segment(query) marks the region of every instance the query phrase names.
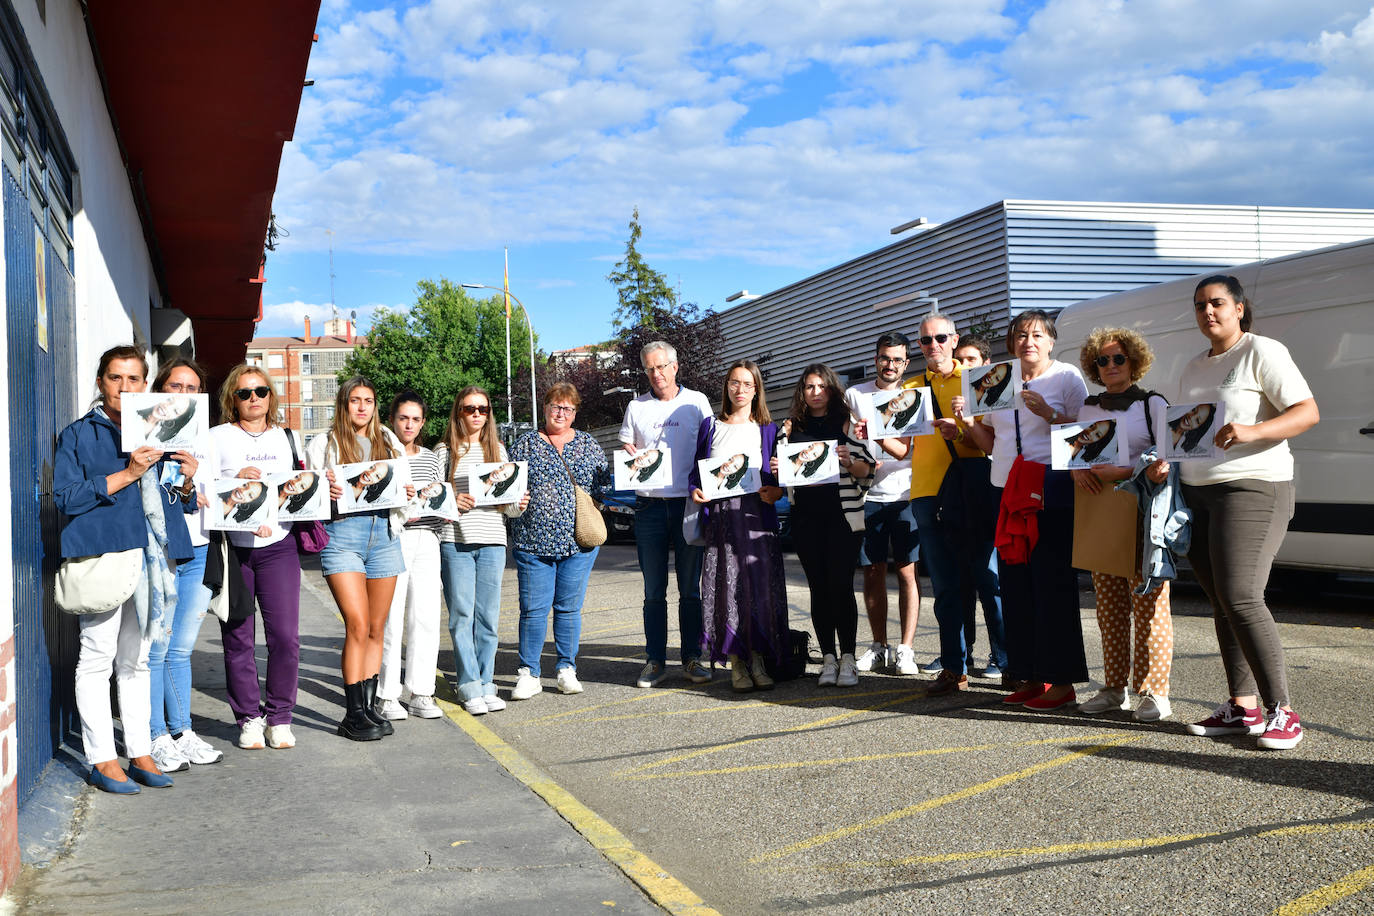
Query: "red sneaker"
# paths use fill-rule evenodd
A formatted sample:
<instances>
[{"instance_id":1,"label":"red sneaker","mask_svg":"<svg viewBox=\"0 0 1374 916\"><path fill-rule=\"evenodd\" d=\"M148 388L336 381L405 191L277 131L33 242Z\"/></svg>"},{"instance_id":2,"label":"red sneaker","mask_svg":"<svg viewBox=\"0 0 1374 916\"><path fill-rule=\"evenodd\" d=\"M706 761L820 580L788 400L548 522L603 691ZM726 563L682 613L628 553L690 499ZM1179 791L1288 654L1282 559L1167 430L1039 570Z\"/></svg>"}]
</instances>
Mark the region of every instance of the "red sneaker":
<instances>
[{"instance_id":1,"label":"red sneaker","mask_svg":"<svg viewBox=\"0 0 1374 916\"><path fill-rule=\"evenodd\" d=\"M1050 684L1035 682L1030 682L1015 692L1002 699L1003 704L1014 705L1021 705L1044 694L1049 688Z\"/></svg>"},{"instance_id":2,"label":"red sneaker","mask_svg":"<svg viewBox=\"0 0 1374 916\"><path fill-rule=\"evenodd\" d=\"M1291 710L1275 708L1270 713L1266 728L1258 740L1258 746L1263 749L1289 749L1296 746L1303 739L1303 732L1298 715Z\"/></svg>"},{"instance_id":3,"label":"red sneaker","mask_svg":"<svg viewBox=\"0 0 1374 916\"><path fill-rule=\"evenodd\" d=\"M1209 736L1237 735L1241 734L1258 735L1265 731L1266 723L1260 709L1242 707L1229 700L1216 708L1208 718L1187 726L1188 731L1194 735Z\"/></svg>"},{"instance_id":4,"label":"red sneaker","mask_svg":"<svg viewBox=\"0 0 1374 916\"><path fill-rule=\"evenodd\" d=\"M1049 699L1048 691L1037 697L1022 704L1027 709L1038 711L1049 711L1059 709L1067 706L1076 705L1076 692L1071 688L1067 693L1056 699Z\"/></svg>"}]
</instances>

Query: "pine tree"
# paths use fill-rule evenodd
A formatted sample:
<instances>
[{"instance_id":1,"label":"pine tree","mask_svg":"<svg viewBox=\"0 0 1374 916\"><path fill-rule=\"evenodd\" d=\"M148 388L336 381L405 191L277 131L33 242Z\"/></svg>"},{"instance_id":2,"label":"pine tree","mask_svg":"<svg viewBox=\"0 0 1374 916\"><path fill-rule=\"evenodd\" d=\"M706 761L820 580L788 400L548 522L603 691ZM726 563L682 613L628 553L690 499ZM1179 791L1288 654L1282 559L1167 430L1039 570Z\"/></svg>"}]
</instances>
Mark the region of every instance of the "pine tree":
<instances>
[{"instance_id":1,"label":"pine tree","mask_svg":"<svg viewBox=\"0 0 1374 916\"><path fill-rule=\"evenodd\" d=\"M624 257L615 264L615 269L605 278L615 287L619 302L613 316L613 324L617 331L636 326L655 327L656 316L665 312L672 312L676 306L677 298L665 275L651 268L638 251L638 244L642 234L637 206L629 224L630 234Z\"/></svg>"}]
</instances>

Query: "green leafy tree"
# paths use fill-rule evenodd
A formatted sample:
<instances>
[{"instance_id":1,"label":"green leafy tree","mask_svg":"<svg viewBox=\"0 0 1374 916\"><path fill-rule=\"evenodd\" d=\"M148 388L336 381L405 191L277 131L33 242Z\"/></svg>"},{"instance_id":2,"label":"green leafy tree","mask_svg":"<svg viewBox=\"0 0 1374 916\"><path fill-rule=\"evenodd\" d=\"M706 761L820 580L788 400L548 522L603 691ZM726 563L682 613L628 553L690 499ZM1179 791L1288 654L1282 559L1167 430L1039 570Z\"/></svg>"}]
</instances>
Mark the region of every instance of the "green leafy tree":
<instances>
[{"instance_id":1,"label":"green leafy tree","mask_svg":"<svg viewBox=\"0 0 1374 916\"><path fill-rule=\"evenodd\" d=\"M506 318L502 296L496 295L478 301L461 288L442 276L437 282L426 279L418 282L416 302L407 312L379 311L371 324L367 346L356 349L339 374L340 382L357 373L369 377L377 387L378 411L385 411L394 396L407 388L417 391L431 407L423 435L428 442L442 434L454 396L467 385L481 385L489 391L496 419L506 419ZM515 310L510 319L512 373L528 373L529 331L522 313Z\"/></svg>"},{"instance_id":2,"label":"green leafy tree","mask_svg":"<svg viewBox=\"0 0 1374 916\"><path fill-rule=\"evenodd\" d=\"M652 326L660 315L672 313L677 303L677 298L665 275L651 268L637 249L642 232L636 206L629 224L630 233L624 257L615 264L615 268L606 278L617 290L618 304L613 316L613 325L618 331L640 325Z\"/></svg>"}]
</instances>

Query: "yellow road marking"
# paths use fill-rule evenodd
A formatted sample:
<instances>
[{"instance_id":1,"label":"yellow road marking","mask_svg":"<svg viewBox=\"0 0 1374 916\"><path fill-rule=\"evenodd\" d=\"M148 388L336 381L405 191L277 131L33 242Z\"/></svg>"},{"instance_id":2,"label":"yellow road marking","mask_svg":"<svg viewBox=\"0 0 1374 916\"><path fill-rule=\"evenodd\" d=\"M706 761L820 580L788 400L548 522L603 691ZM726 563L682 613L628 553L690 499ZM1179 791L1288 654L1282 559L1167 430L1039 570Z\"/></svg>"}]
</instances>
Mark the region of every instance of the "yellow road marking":
<instances>
[{"instance_id":1,"label":"yellow road marking","mask_svg":"<svg viewBox=\"0 0 1374 916\"><path fill-rule=\"evenodd\" d=\"M696 750L645 764L613 774L617 776L632 776L637 773L729 749L740 747L763 741L771 740L775 735L743 739ZM925 689L909 691L905 696L853 710L782 730L776 734L789 734L825 726L849 718L892 706L900 705L926 695Z\"/></svg>"},{"instance_id":2,"label":"yellow road marking","mask_svg":"<svg viewBox=\"0 0 1374 916\"><path fill-rule=\"evenodd\" d=\"M1274 910L1272 916L1303 916L1318 912L1345 898L1360 892L1374 883L1374 865L1351 873L1330 884L1312 891Z\"/></svg>"},{"instance_id":3,"label":"yellow road marking","mask_svg":"<svg viewBox=\"0 0 1374 916\"><path fill-rule=\"evenodd\" d=\"M1002 742L960 747L943 747L918 750L810 760L790 761L710 769L644 774L626 777L635 780L669 779L683 777L725 775L783 769L829 766L960 753L1002 750L1072 742L1104 740L1117 736L1116 732L1089 735L1081 735L1024 741Z\"/></svg>"},{"instance_id":4,"label":"yellow road marking","mask_svg":"<svg viewBox=\"0 0 1374 916\"><path fill-rule=\"evenodd\" d=\"M794 843L753 857L748 862L755 864L820 846L871 828L880 826L996 789L1017 781L1126 743L1141 740L1141 736L1128 736L1085 748L973 786L905 807L881 816Z\"/></svg>"},{"instance_id":5,"label":"yellow road marking","mask_svg":"<svg viewBox=\"0 0 1374 916\"><path fill-rule=\"evenodd\" d=\"M605 722L650 717L706 714L807 703L833 703L833 697L811 695L804 697L775 700L751 700L685 709L662 710L595 717L582 720L583 723ZM872 696L886 696L909 693L910 688L895 689L847 694L845 699ZM673 692L699 696L711 696L700 689L678 688ZM573 712L589 712L591 708Z\"/></svg>"},{"instance_id":6,"label":"yellow road marking","mask_svg":"<svg viewBox=\"0 0 1374 916\"><path fill-rule=\"evenodd\" d=\"M669 913L684 916L721 916L698 896L659 865L637 850L627 837L565 790L520 753L447 698L437 697L437 702L451 720L516 778L542 798L656 903ZM447 682L441 679L441 688L447 695L450 691Z\"/></svg>"}]
</instances>

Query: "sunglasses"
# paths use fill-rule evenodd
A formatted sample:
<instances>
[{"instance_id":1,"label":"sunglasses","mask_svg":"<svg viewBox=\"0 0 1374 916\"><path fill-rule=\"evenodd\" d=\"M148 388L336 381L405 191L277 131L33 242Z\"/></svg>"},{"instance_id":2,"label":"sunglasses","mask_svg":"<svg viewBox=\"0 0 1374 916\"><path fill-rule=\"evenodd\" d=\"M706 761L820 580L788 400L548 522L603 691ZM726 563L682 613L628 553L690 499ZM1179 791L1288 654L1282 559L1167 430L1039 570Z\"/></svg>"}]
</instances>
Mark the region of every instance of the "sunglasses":
<instances>
[{"instance_id":1,"label":"sunglasses","mask_svg":"<svg viewBox=\"0 0 1374 916\"><path fill-rule=\"evenodd\" d=\"M923 336L919 337L919 343L923 346L929 346L933 341L942 344L946 343L954 335L942 333L931 336Z\"/></svg>"},{"instance_id":2,"label":"sunglasses","mask_svg":"<svg viewBox=\"0 0 1374 916\"><path fill-rule=\"evenodd\" d=\"M256 386L258 387L237 389L233 392L240 401L247 401L251 397L255 395L261 399L267 399L272 390L267 386Z\"/></svg>"},{"instance_id":3,"label":"sunglasses","mask_svg":"<svg viewBox=\"0 0 1374 916\"><path fill-rule=\"evenodd\" d=\"M1098 367L1105 367L1112 363L1118 366L1124 366L1129 358L1123 354L1114 354L1110 356L1101 355L1096 358L1095 362Z\"/></svg>"},{"instance_id":4,"label":"sunglasses","mask_svg":"<svg viewBox=\"0 0 1374 916\"><path fill-rule=\"evenodd\" d=\"M475 405L469 404L460 406L460 410L463 414L470 415L480 415L485 416L489 414L490 410L489 405Z\"/></svg>"}]
</instances>

